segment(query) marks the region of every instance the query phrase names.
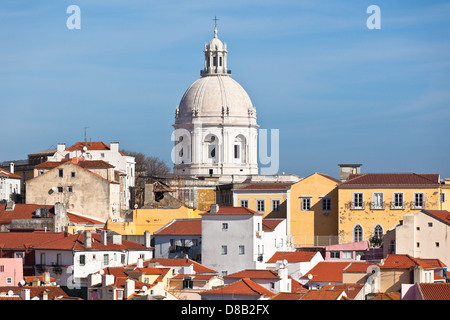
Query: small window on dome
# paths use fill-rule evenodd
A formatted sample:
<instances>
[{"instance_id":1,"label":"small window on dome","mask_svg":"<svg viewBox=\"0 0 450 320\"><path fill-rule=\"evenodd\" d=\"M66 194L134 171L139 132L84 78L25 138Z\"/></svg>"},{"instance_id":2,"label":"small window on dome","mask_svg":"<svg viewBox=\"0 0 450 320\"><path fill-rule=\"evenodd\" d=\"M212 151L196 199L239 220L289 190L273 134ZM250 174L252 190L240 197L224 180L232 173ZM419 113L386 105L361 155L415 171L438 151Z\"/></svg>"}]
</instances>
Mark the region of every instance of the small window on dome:
<instances>
[{"instance_id":1,"label":"small window on dome","mask_svg":"<svg viewBox=\"0 0 450 320\"><path fill-rule=\"evenodd\" d=\"M219 66L222 66L222 57L219 57Z\"/></svg>"}]
</instances>

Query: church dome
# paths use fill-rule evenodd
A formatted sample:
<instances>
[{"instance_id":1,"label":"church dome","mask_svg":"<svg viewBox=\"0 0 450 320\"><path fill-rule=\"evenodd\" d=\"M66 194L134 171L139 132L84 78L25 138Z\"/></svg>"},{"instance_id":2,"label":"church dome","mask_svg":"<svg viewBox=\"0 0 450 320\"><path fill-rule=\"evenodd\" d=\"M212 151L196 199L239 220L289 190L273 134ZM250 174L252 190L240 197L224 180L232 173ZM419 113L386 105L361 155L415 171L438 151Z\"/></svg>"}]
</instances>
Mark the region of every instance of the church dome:
<instances>
[{"instance_id":1,"label":"church dome","mask_svg":"<svg viewBox=\"0 0 450 320\"><path fill-rule=\"evenodd\" d=\"M203 77L194 82L187 90L180 101L178 112L178 118L190 118L194 116L203 117L221 117L225 116L234 117L249 117L254 111L253 105L249 96L240 84L229 76L216 75L212 76Z\"/></svg>"}]
</instances>

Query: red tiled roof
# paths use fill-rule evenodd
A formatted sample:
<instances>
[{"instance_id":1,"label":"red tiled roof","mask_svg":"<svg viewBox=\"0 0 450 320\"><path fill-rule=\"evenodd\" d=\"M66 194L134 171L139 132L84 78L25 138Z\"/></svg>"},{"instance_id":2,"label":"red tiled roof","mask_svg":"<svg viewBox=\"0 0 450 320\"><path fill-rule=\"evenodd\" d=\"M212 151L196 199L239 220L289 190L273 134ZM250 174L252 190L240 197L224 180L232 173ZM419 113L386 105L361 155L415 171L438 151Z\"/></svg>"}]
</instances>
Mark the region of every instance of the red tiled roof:
<instances>
[{"instance_id":1,"label":"red tiled roof","mask_svg":"<svg viewBox=\"0 0 450 320\"><path fill-rule=\"evenodd\" d=\"M110 146L103 142L88 142L87 145L87 150L110 150ZM85 145L85 142L76 142L76 143L69 147L64 150L66 151L82 151Z\"/></svg>"},{"instance_id":2,"label":"red tiled roof","mask_svg":"<svg viewBox=\"0 0 450 320\"><path fill-rule=\"evenodd\" d=\"M305 292L293 292L295 293L289 292L290 293L284 292L279 292L270 298L269 300L301 300L301 298L307 293Z\"/></svg>"},{"instance_id":3,"label":"red tiled roof","mask_svg":"<svg viewBox=\"0 0 450 320\"><path fill-rule=\"evenodd\" d=\"M67 212L67 215L69 219L72 223L76 223L93 224L100 224L104 225L104 223L100 221L90 218L79 215L73 213Z\"/></svg>"},{"instance_id":4,"label":"red tiled roof","mask_svg":"<svg viewBox=\"0 0 450 320\"><path fill-rule=\"evenodd\" d=\"M341 181L330 176L325 174L319 173L318 174L333 181L339 184L341 183Z\"/></svg>"},{"instance_id":5,"label":"red tiled roof","mask_svg":"<svg viewBox=\"0 0 450 320\"><path fill-rule=\"evenodd\" d=\"M174 220L169 224L153 233L155 235L201 235L202 230L201 229L202 222L201 219L189 219L185 220Z\"/></svg>"},{"instance_id":6,"label":"red tiled roof","mask_svg":"<svg viewBox=\"0 0 450 320\"><path fill-rule=\"evenodd\" d=\"M92 233L92 243L91 248L86 248L84 244L84 233L79 233L75 235L68 235L65 237L60 239L56 239L36 246L36 249L47 249L70 250L112 250L135 249L144 249L145 247L141 244L125 240L122 239L122 244L114 244L110 242L107 242L106 246L101 243L101 235L97 233Z\"/></svg>"},{"instance_id":7,"label":"red tiled roof","mask_svg":"<svg viewBox=\"0 0 450 320\"><path fill-rule=\"evenodd\" d=\"M225 279L240 279L244 278L255 279L279 279L279 277L278 272L274 271L275 270L259 269L245 269L247 270L242 270L222 277Z\"/></svg>"},{"instance_id":8,"label":"red tiled roof","mask_svg":"<svg viewBox=\"0 0 450 320\"><path fill-rule=\"evenodd\" d=\"M345 272L366 273L367 272L369 267L374 265L374 263L364 262L352 262L342 271Z\"/></svg>"},{"instance_id":9,"label":"red tiled roof","mask_svg":"<svg viewBox=\"0 0 450 320\"><path fill-rule=\"evenodd\" d=\"M421 266L425 269L434 269L434 267L426 262L420 259L412 257L406 254L391 254L378 266L382 269L408 269L417 266Z\"/></svg>"},{"instance_id":10,"label":"red tiled roof","mask_svg":"<svg viewBox=\"0 0 450 320\"><path fill-rule=\"evenodd\" d=\"M307 262L311 260L316 254L318 252L298 251L278 251L266 262L269 263L275 263L278 261L286 260L290 263Z\"/></svg>"},{"instance_id":11,"label":"red tiled roof","mask_svg":"<svg viewBox=\"0 0 450 320\"><path fill-rule=\"evenodd\" d=\"M262 227L263 231L268 232L270 232L274 230L284 219L263 219L262 222Z\"/></svg>"},{"instance_id":12,"label":"red tiled roof","mask_svg":"<svg viewBox=\"0 0 450 320\"><path fill-rule=\"evenodd\" d=\"M219 206L219 209L217 213L210 213L210 211L200 213L200 215L263 215L263 214L248 208L244 207L223 206Z\"/></svg>"},{"instance_id":13,"label":"red tiled roof","mask_svg":"<svg viewBox=\"0 0 450 320\"><path fill-rule=\"evenodd\" d=\"M423 213L427 214L432 216L438 220L448 225L450 225L450 212L445 210L422 210Z\"/></svg>"},{"instance_id":14,"label":"red tiled roof","mask_svg":"<svg viewBox=\"0 0 450 320\"><path fill-rule=\"evenodd\" d=\"M419 288L424 300L450 300L450 283L419 283Z\"/></svg>"},{"instance_id":15,"label":"red tiled roof","mask_svg":"<svg viewBox=\"0 0 450 320\"><path fill-rule=\"evenodd\" d=\"M162 266L169 267L180 267L193 264L193 268L194 270L197 274L200 273L217 273L217 271L206 267L190 259L181 259L173 258L175 259L159 258L153 258L147 262L150 264L156 263Z\"/></svg>"},{"instance_id":16,"label":"red tiled roof","mask_svg":"<svg viewBox=\"0 0 450 320\"><path fill-rule=\"evenodd\" d=\"M207 281L214 277L218 277L217 276L216 274L177 274L177 275L171 278L171 280L182 280L187 277L191 278L192 280L203 281Z\"/></svg>"},{"instance_id":17,"label":"red tiled roof","mask_svg":"<svg viewBox=\"0 0 450 320\"><path fill-rule=\"evenodd\" d=\"M14 205L14 210L6 210L6 204L0 204L0 224L10 224L12 219L32 219L37 208L47 207L49 210L49 217L54 217L54 206L52 205L25 204L20 204L18 203Z\"/></svg>"},{"instance_id":18,"label":"red tiled roof","mask_svg":"<svg viewBox=\"0 0 450 320\"><path fill-rule=\"evenodd\" d=\"M199 294L224 295L236 295L257 296L263 296L270 297L275 295L275 294L262 286L251 280L247 278L244 278L226 285L222 286L212 289L201 292Z\"/></svg>"},{"instance_id":19,"label":"red tiled roof","mask_svg":"<svg viewBox=\"0 0 450 320\"><path fill-rule=\"evenodd\" d=\"M312 276L311 281L316 282L325 282L338 283L342 283L343 275L343 269L350 264L347 262L335 262L321 261L307 273L304 277Z\"/></svg>"},{"instance_id":20,"label":"red tiled roof","mask_svg":"<svg viewBox=\"0 0 450 320\"><path fill-rule=\"evenodd\" d=\"M47 242L52 241L56 239L64 239L66 233L40 232L2 232L0 235L0 248L4 250L5 249L16 249L35 248Z\"/></svg>"},{"instance_id":21,"label":"red tiled roof","mask_svg":"<svg viewBox=\"0 0 450 320\"><path fill-rule=\"evenodd\" d=\"M360 291L363 288L364 284L360 283L345 283L341 284L337 284L333 285L334 289L339 290L344 290L347 296L347 298L353 300L355 297Z\"/></svg>"},{"instance_id":22,"label":"red tiled roof","mask_svg":"<svg viewBox=\"0 0 450 320\"><path fill-rule=\"evenodd\" d=\"M47 161L42 163L35 166L35 168L54 168L59 166L67 162L71 162L83 168L113 168L114 166L102 160L84 160L84 158L73 158L71 159L64 159L60 161Z\"/></svg>"},{"instance_id":23,"label":"red tiled roof","mask_svg":"<svg viewBox=\"0 0 450 320\"><path fill-rule=\"evenodd\" d=\"M436 186L440 185L440 179L439 174L428 174L406 173L369 173L365 174L353 174L349 175L348 180L340 184L340 186L351 186L374 185L402 185L409 186L407 185L415 186L419 185L430 186Z\"/></svg>"},{"instance_id":24,"label":"red tiled roof","mask_svg":"<svg viewBox=\"0 0 450 320\"><path fill-rule=\"evenodd\" d=\"M44 276L42 275L35 275L33 276L25 276L23 277L25 282L30 283L32 283L34 279L39 279L42 284L44 281ZM50 276L50 282L54 282L58 280Z\"/></svg>"},{"instance_id":25,"label":"red tiled roof","mask_svg":"<svg viewBox=\"0 0 450 320\"><path fill-rule=\"evenodd\" d=\"M11 172L4 169L0 168L0 176L2 177L18 179L21 179L21 176L11 173Z\"/></svg>"},{"instance_id":26,"label":"red tiled roof","mask_svg":"<svg viewBox=\"0 0 450 320\"><path fill-rule=\"evenodd\" d=\"M374 297L368 300L401 300L401 293L399 292L387 292L385 293L380 293L378 294Z\"/></svg>"},{"instance_id":27,"label":"red tiled roof","mask_svg":"<svg viewBox=\"0 0 450 320\"><path fill-rule=\"evenodd\" d=\"M21 289L25 288L30 290L30 299L34 297L42 297L42 293L45 291L47 292L49 300L60 297L68 297L67 293L60 287L58 286L28 286L24 287L20 286L0 286L0 292L8 292L9 290L13 291L15 295L20 295Z\"/></svg>"}]
</instances>

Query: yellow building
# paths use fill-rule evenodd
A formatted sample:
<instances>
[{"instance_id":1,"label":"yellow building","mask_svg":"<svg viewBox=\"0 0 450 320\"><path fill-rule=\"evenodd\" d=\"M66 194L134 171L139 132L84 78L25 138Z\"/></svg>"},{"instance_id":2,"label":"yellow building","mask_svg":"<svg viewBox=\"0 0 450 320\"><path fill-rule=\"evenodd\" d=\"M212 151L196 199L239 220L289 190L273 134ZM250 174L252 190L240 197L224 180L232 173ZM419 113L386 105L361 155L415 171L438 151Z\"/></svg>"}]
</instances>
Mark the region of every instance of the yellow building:
<instances>
[{"instance_id":1,"label":"yellow building","mask_svg":"<svg viewBox=\"0 0 450 320\"><path fill-rule=\"evenodd\" d=\"M132 214L132 218L124 221L122 220L108 220L105 227L108 229L123 235L143 235L145 231L149 231L153 235L154 232L175 219L187 219L200 218L199 212L201 211L184 206L180 206L177 208L160 208L138 209L133 210Z\"/></svg>"},{"instance_id":2,"label":"yellow building","mask_svg":"<svg viewBox=\"0 0 450 320\"><path fill-rule=\"evenodd\" d=\"M442 194L450 190L441 184L439 174L393 173L369 173L365 174L350 174L348 180L338 185L339 211L339 239L340 243L356 242L369 239L373 237L381 238L386 231L392 228L403 219L403 215L407 213L416 213L423 209L434 210L439 210L443 207L448 206L447 200Z\"/></svg>"},{"instance_id":3,"label":"yellow building","mask_svg":"<svg viewBox=\"0 0 450 320\"><path fill-rule=\"evenodd\" d=\"M252 184L244 184L234 187L232 193L232 206L246 207L261 213L263 214L263 218L287 218L287 207L288 191L292 183L254 183Z\"/></svg>"},{"instance_id":4,"label":"yellow building","mask_svg":"<svg viewBox=\"0 0 450 320\"><path fill-rule=\"evenodd\" d=\"M327 175L319 173L314 173L291 186L288 195L289 198L287 211L288 213L287 221L294 246L302 246L329 245L337 243L338 225L337 221L338 213L338 197L337 186L341 181Z\"/></svg>"}]
</instances>

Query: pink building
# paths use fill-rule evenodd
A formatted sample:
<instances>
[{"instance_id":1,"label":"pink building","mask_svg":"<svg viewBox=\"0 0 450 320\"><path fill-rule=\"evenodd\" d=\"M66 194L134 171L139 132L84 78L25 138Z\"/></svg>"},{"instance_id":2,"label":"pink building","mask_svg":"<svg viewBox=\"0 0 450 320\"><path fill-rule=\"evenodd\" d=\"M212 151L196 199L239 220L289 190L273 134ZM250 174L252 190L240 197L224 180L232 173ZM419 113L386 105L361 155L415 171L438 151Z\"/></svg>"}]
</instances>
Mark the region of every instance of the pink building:
<instances>
[{"instance_id":1,"label":"pink building","mask_svg":"<svg viewBox=\"0 0 450 320\"><path fill-rule=\"evenodd\" d=\"M18 286L20 281L23 280L23 271L22 258L0 258L0 287L5 286Z\"/></svg>"},{"instance_id":2,"label":"pink building","mask_svg":"<svg viewBox=\"0 0 450 320\"><path fill-rule=\"evenodd\" d=\"M341 244L326 246L325 256L325 260L340 261L355 261L368 260L366 261L381 260L383 257L383 253L381 248L374 248L370 247L368 241L360 241L362 242L357 242Z\"/></svg>"}]
</instances>

